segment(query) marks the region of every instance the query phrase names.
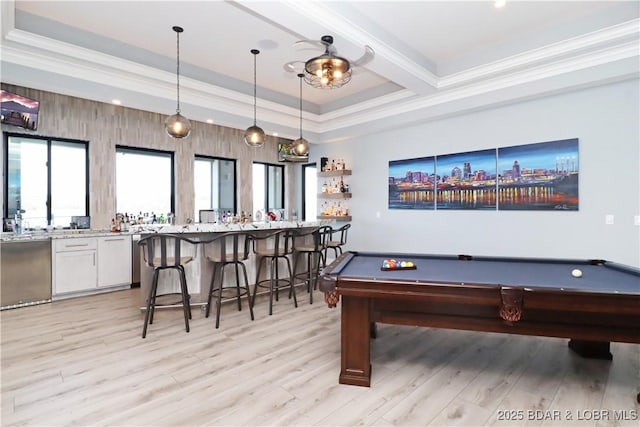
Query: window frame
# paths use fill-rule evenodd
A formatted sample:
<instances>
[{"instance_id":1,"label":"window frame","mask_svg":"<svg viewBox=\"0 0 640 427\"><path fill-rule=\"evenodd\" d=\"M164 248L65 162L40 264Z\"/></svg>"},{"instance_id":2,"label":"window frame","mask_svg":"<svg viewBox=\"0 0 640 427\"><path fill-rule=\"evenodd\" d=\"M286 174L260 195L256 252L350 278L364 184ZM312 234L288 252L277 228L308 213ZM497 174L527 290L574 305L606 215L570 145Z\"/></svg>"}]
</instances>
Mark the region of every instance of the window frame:
<instances>
[{"instance_id":1,"label":"window frame","mask_svg":"<svg viewBox=\"0 0 640 427\"><path fill-rule=\"evenodd\" d=\"M281 195L280 203L283 208L273 208L276 209L284 209L285 205L285 181L286 177L285 173L286 171L284 165L260 161L253 161L252 165L256 164L260 164L265 166L264 170L265 172L264 178L265 184L264 192L265 196L265 206L259 207L253 206L254 211L258 210L262 210L268 213L269 207L268 208L270 192L269 191L269 167L276 167L280 169L282 174L282 179L280 191Z\"/></svg>"},{"instance_id":2,"label":"window frame","mask_svg":"<svg viewBox=\"0 0 640 427\"><path fill-rule=\"evenodd\" d=\"M115 146L114 179L117 184L117 154L120 152L128 152L134 154L138 154L155 155L163 157L169 156L171 168L170 175L171 186L170 207L170 211L174 214L176 213L175 208L175 152L171 151L147 148L123 145L118 144ZM116 188L114 193L115 199L115 208L117 212L117 201L118 189Z\"/></svg>"},{"instance_id":3,"label":"window frame","mask_svg":"<svg viewBox=\"0 0 640 427\"><path fill-rule=\"evenodd\" d=\"M211 156L195 154L194 157L194 163L198 160L205 160L210 161L214 160L221 161L229 161L233 163L233 181L234 185L233 198L233 209L234 213L238 211L238 186L237 179L238 163L237 159L233 158L229 158L217 156ZM194 206L195 204L195 177L194 175Z\"/></svg>"},{"instance_id":4,"label":"window frame","mask_svg":"<svg viewBox=\"0 0 640 427\"><path fill-rule=\"evenodd\" d=\"M3 193L3 217L7 219L11 218L9 211L9 139L13 137L25 139L38 140L46 142L47 150L47 196L46 200L47 224L51 225L52 219L51 168L51 147L53 143L58 142L75 144L84 146L85 154L85 200L84 205L85 211L84 216L89 216L90 208L90 186L89 141L49 136L9 132L3 132L4 136L3 145L3 172L4 176Z\"/></svg>"},{"instance_id":5,"label":"window frame","mask_svg":"<svg viewBox=\"0 0 640 427\"><path fill-rule=\"evenodd\" d=\"M301 199L302 204L301 209L301 215L302 221L309 221L316 220L316 218L308 219L306 217L306 196L307 198L306 189L306 168L311 167L316 168L316 174L317 172L317 162L307 163L302 165L301 172L301 181L302 189L301 187L302 195ZM317 198L317 192L312 196Z\"/></svg>"}]
</instances>

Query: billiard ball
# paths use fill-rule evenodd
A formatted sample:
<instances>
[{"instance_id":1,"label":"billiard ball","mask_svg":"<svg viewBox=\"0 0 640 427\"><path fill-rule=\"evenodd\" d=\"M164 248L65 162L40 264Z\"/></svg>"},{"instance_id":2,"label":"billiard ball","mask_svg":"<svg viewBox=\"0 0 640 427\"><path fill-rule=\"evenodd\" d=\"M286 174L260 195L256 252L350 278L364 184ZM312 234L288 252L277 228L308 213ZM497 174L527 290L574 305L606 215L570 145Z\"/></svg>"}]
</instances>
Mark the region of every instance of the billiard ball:
<instances>
[{"instance_id":1,"label":"billiard ball","mask_svg":"<svg viewBox=\"0 0 640 427\"><path fill-rule=\"evenodd\" d=\"M573 277L574 277L578 278L582 276L582 271L579 269L573 269L571 273Z\"/></svg>"}]
</instances>

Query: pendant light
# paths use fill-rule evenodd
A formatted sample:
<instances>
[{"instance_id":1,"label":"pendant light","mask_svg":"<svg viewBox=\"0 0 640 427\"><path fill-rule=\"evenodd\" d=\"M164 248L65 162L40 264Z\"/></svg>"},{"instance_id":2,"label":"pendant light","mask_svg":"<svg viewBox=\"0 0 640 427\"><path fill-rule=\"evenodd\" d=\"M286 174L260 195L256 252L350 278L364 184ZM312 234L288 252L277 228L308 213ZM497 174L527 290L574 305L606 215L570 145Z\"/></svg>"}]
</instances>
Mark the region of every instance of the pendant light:
<instances>
[{"instance_id":1,"label":"pendant light","mask_svg":"<svg viewBox=\"0 0 640 427\"><path fill-rule=\"evenodd\" d=\"M180 87L179 82L180 66L179 51L180 53L179 44L179 35L184 31L182 27L174 26L171 28L176 32L177 42L177 69L176 73L177 79L177 106L176 113L165 120L165 129L169 136L178 139L185 138L190 134L191 128L190 120L180 114Z\"/></svg>"},{"instance_id":2,"label":"pendant light","mask_svg":"<svg viewBox=\"0 0 640 427\"><path fill-rule=\"evenodd\" d=\"M302 131L302 82L305 74L300 73L298 75L300 83L300 104L299 108L300 116L300 137L292 142L291 146L291 150L294 155L299 156L308 156L309 144L307 140L303 138Z\"/></svg>"},{"instance_id":3,"label":"pendant light","mask_svg":"<svg viewBox=\"0 0 640 427\"><path fill-rule=\"evenodd\" d=\"M244 138L246 144L252 147L262 147L264 144L266 138L265 133L261 128L256 125L256 90L257 86L256 75L256 58L260 51L256 49L252 49L250 52L254 55L254 121L253 126L250 127L245 131Z\"/></svg>"}]
</instances>

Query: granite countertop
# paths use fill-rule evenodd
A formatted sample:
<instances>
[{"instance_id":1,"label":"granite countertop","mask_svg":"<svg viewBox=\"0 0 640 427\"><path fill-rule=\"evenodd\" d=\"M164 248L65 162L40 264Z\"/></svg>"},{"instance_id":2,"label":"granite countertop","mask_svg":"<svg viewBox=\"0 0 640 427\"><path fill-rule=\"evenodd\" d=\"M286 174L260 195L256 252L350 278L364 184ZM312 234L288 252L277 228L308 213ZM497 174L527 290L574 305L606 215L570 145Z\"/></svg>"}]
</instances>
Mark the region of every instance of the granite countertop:
<instances>
[{"instance_id":1,"label":"granite countertop","mask_svg":"<svg viewBox=\"0 0 640 427\"><path fill-rule=\"evenodd\" d=\"M123 234L127 235L132 233L115 233L107 230L89 229L84 229L80 230L56 230L48 231L44 230L28 231L18 234L11 232L4 232L0 233L0 242L27 241L31 241L53 239L80 238L81 237L100 237Z\"/></svg>"},{"instance_id":2,"label":"granite countertop","mask_svg":"<svg viewBox=\"0 0 640 427\"><path fill-rule=\"evenodd\" d=\"M292 228L314 227L326 224L333 221L307 221L303 222L283 221L273 221L271 222L259 222L227 224L200 223L184 225L176 225L160 224L132 226L129 231L135 234L158 233L173 233L177 234L184 233L210 233L219 232L238 231L242 230L247 231Z\"/></svg>"},{"instance_id":3,"label":"granite countertop","mask_svg":"<svg viewBox=\"0 0 640 427\"><path fill-rule=\"evenodd\" d=\"M31 241L53 239L61 239L87 237L101 237L119 235L128 235L154 233L206 233L223 232L244 230L248 231L276 229L314 227L330 223L331 221L307 221L303 222L283 221L274 221L270 222L256 222L240 224L220 224L200 223L184 225L155 224L139 225L130 226L129 230L122 232L114 232L104 229L55 230L49 231L44 230L28 231L20 234L16 234L12 232L4 232L0 233L0 242Z\"/></svg>"}]
</instances>

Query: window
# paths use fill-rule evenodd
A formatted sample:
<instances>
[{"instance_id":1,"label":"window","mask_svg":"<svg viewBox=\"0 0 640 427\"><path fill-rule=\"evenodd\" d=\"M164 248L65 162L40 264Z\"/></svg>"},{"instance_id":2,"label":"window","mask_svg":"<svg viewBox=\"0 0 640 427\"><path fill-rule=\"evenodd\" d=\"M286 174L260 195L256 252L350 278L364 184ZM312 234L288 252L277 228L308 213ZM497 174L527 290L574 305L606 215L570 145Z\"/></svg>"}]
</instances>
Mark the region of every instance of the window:
<instances>
[{"instance_id":1,"label":"window","mask_svg":"<svg viewBox=\"0 0 640 427\"><path fill-rule=\"evenodd\" d=\"M116 146L116 212L137 216L141 215L150 218L175 212L173 153L162 151Z\"/></svg>"},{"instance_id":2,"label":"window","mask_svg":"<svg viewBox=\"0 0 640 427\"><path fill-rule=\"evenodd\" d=\"M5 183L5 218L10 219L14 218L18 208L23 210L23 227L39 229L49 226L70 227L71 216L87 216L89 211L88 188L88 142L14 135L7 134L5 149L6 157L5 174L8 178Z\"/></svg>"},{"instance_id":3,"label":"window","mask_svg":"<svg viewBox=\"0 0 640 427\"><path fill-rule=\"evenodd\" d=\"M236 186L236 161L227 159L196 156L194 163L194 185L195 207L194 218L199 218L199 214L200 210L208 210L229 211L235 214L237 209Z\"/></svg>"},{"instance_id":4,"label":"window","mask_svg":"<svg viewBox=\"0 0 640 427\"><path fill-rule=\"evenodd\" d=\"M253 176L252 180L253 186L253 209L266 211L280 210L284 209L284 166L280 165L273 165L253 162Z\"/></svg>"},{"instance_id":5,"label":"window","mask_svg":"<svg viewBox=\"0 0 640 427\"><path fill-rule=\"evenodd\" d=\"M302 177L303 187L302 191L303 211L302 220L307 221L312 221L316 219L317 215L317 168L315 163L302 165Z\"/></svg>"}]
</instances>

